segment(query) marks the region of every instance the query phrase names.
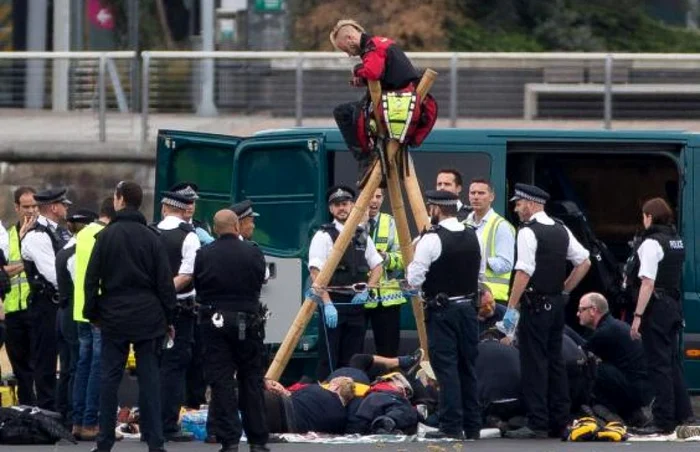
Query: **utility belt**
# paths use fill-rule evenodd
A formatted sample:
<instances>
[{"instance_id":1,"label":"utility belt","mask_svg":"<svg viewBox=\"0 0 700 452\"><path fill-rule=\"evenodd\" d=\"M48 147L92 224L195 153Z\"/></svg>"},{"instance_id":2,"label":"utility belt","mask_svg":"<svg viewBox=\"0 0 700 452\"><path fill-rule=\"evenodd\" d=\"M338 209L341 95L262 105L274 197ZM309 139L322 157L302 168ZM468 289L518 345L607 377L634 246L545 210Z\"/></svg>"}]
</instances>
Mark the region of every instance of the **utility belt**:
<instances>
[{"instance_id":1,"label":"utility belt","mask_svg":"<svg viewBox=\"0 0 700 452\"><path fill-rule=\"evenodd\" d=\"M176 304L176 313L185 315L196 316L200 305L196 301L196 296L190 296L182 299L177 299Z\"/></svg>"},{"instance_id":2,"label":"utility belt","mask_svg":"<svg viewBox=\"0 0 700 452\"><path fill-rule=\"evenodd\" d=\"M242 341L248 338L264 340L265 335L265 326L269 315L269 311L266 305L260 304L259 310L255 313L240 311L236 311L226 306L220 306L203 304L199 305L198 320L199 324L210 322L216 328L222 328L226 325L233 325L237 332L237 340Z\"/></svg>"},{"instance_id":3,"label":"utility belt","mask_svg":"<svg viewBox=\"0 0 700 452\"><path fill-rule=\"evenodd\" d=\"M562 300L561 294L547 294L536 292L531 289L526 289L522 296L521 304L525 308L535 313L538 313L542 311L551 311L554 304Z\"/></svg>"},{"instance_id":4,"label":"utility belt","mask_svg":"<svg viewBox=\"0 0 700 452\"><path fill-rule=\"evenodd\" d=\"M43 299L57 305L60 303L58 291L49 281L39 274L37 274L29 279L31 301L34 302Z\"/></svg>"},{"instance_id":5,"label":"utility belt","mask_svg":"<svg viewBox=\"0 0 700 452\"><path fill-rule=\"evenodd\" d=\"M652 294L654 296L651 298L655 298L659 300L663 300L669 298L679 303L681 297L681 293L679 290L675 289L655 288Z\"/></svg>"},{"instance_id":6,"label":"utility belt","mask_svg":"<svg viewBox=\"0 0 700 452\"><path fill-rule=\"evenodd\" d=\"M443 309L454 305L463 304L470 305L478 309L477 297L473 294L467 295L463 295L449 296L444 293L438 293L435 297L429 298L424 298L424 309L429 310L434 310Z\"/></svg>"}]
</instances>

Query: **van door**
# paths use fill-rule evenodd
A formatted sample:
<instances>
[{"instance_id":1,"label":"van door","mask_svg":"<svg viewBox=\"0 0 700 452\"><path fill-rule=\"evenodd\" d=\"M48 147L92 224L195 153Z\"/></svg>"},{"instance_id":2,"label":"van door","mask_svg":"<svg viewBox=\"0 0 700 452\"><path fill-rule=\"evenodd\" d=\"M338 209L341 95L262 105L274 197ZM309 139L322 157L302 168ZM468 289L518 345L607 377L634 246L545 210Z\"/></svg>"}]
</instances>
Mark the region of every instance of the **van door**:
<instances>
[{"instance_id":1,"label":"van door","mask_svg":"<svg viewBox=\"0 0 700 452\"><path fill-rule=\"evenodd\" d=\"M300 307L303 285L308 273L306 263L311 234L325 220L327 213L323 199L327 177L323 134L296 135L252 138L243 141L235 151L232 193L236 201L250 199L260 216L256 220L254 239L263 250L270 270L270 277L263 289L261 300L266 303L272 314L266 326L266 343L281 343ZM304 343L310 337L304 337L299 347L303 350L309 350L314 344Z\"/></svg>"}]
</instances>

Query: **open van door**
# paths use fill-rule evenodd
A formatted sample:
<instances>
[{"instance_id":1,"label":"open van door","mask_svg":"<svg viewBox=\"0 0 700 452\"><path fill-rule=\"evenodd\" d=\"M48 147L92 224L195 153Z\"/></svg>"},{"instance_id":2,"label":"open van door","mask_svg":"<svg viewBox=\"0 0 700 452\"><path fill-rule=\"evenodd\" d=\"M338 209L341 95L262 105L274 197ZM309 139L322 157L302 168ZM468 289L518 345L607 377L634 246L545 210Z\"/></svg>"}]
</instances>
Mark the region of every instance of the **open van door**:
<instances>
[{"instance_id":1,"label":"open van door","mask_svg":"<svg viewBox=\"0 0 700 452\"><path fill-rule=\"evenodd\" d=\"M266 303L272 314L266 326L266 342L275 344L281 343L300 307L304 282L308 275L307 264L308 248L313 231L328 218L324 199L327 180L326 162L323 134L311 133L285 136L259 137L244 140L236 149L233 165L233 196L236 202L247 198L252 201L256 212L260 214L256 221L254 239L264 252L271 276L262 291L262 302ZM311 350L315 345L314 322L306 332L310 334L302 338L299 346L302 351Z\"/></svg>"}]
</instances>

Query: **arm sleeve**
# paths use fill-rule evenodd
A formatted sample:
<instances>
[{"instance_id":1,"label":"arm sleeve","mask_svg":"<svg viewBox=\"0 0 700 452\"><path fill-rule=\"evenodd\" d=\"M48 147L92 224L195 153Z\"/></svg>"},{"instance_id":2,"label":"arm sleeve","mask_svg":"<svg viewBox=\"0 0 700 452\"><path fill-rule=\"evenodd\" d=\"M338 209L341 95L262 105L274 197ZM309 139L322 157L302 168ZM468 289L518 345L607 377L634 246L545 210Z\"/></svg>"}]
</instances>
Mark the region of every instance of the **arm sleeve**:
<instances>
[{"instance_id":1,"label":"arm sleeve","mask_svg":"<svg viewBox=\"0 0 700 452\"><path fill-rule=\"evenodd\" d=\"M492 269L495 273L506 273L511 271L514 263L515 243L515 237L513 227L504 219L498 226L495 236L495 253L496 255L487 259L488 267Z\"/></svg>"},{"instance_id":2,"label":"arm sleeve","mask_svg":"<svg viewBox=\"0 0 700 452\"><path fill-rule=\"evenodd\" d=\"M400 249L400 243L398 237L395 221L392 217L390 221L387 251L387 259L386 270L391 271L397 271L404 268L403 258Z\"/></svg>"},{"instance_id":3,"label":"arm sleeve","mask_svg":"<svg viewBox=\"0 0 700 452\"><path fill-rule=\"evenodd\" d=\"M583 247L580 242L576 239L568 228L566 228L567 233L569 237L569 246L567 250L567 259L575 266L579 265L589 258L590 254L588 250Z\"/></svg>"},{"instance_id":4,"label":"arm sleeve","mask_svg":"<svg viewBox=\"0 0 700 452\"><path fill-rule=\"evenodd\" d=\"M102 237L98 237L91 253L86 272L84 286L85 303L83 309L83 316L87 319L93 322L98 320L98 303L100 294L101 276L102 272L101 263L101 258L103 242Z\"/></svg>"},{"instance_id":5,"label":"arm sleeve","mask_svg":"<svg viewBox=\"0 0 700 452\"><path fill-rule=\"evenodd\" d=\"M657 240L647 239L641 244L637 252L640 260L639 278L645 277L652 280L656 280L659 262L664 258L664 252Z\"/></svg>"},{"instance_id":6,"label":"arm sleeve","mask_svg":"<svg viewBox=\"0 0 700 452\"><path fill-rule=\"evenodd\" d=\"M265 260L264 255L260 249L256 246L250 245L253 249L253 266L255 271L255 275L257 279L256 284L261 289L266 280L267 266Z\"/></svg>"},{"instance_id":7,"label":"arm sleeve","mask_svg":"<svg viewBox=\"0 0 700 452\"><path fill-rule=\"evenodd\" d=\"M367 244L365 252L365 258L370 269L373 269L382 264L383 260L381 256L376 249L375 245L372 239L368 236Z\"/></svg>"},{"instance_id":8,"label":"arm sleeve","mask_svg":"<svg viewBox=\"0 0 700 452\"><path fill-rule=\"evenodd\" d=\"M382 47L375 47L374 48L365 53L362 57L362 64L355 69L355 76L370 80L380 80L385 70L386 58L386 49Z\"/></svg>"},{"instance_id":9,"label":"arm sleeve","mask_svg":"<svg viewBox=\"0 0 700 452\"><path fill-rule=\"evenodd\" d=\"M9 261L9 235L6 229L0 223L0 249L5 257L6 261Z\"/></svg>"},{"instance_id":10,"label":"arm sleeve","mask_svg":"<svg viewBox=\"0 0 700 452\"><path fill-rule=\"evenodd\" d=\"M183 275L192 275L194 271L194 262L196 253L200 246L200 241L195 233L189 233L185 238L182 247L182 258L181 265L178 271L178 274Z\"/></svg>"},{"instance_id":11,"label":"arm sleeve","mask_svg":"<svg viewBox=\"0 0 700 452\"><path fill-rule=\"evenodd\" d=\"M72 280L75 284L75 254L74 254L68 259L67 264L67 268L71 277Z\"/></svg>"},{"instance_id":12,"label":"arm sleeve","mask_svg":"<svg viewBox=\"0 0 700 452\"><path fill-rule=\"evenodd\" d=\"M38 233L34 230L31 236L27 235L25 245L22 250L22 255L35 264L39 273L57 289L57 283L55 263L55 255L52 243L50 237L45 233Z\"/></svg>"},{"instance_id":13,"label":"arm sleeve","mask_svg":"<svg viewBox=\"0 0 700 452\"><path fill-rule=\"evenodd\" d=\"M161 245L159 241L154 240L154 255L156 267L156 275L154 275L156 281L159 298L163 307L168 324L171 325L173 321L174 310L176 305L176 292L169 264L167 253L164 246Z\"/></svg>"},{"instance_id":14,"label":"arm sleeve","mask_svg":"<svg viewBox=\"0 0 700 452\"><path fill-rule=\"evenodd\" d=\"M316 268L320 271L323 266L332 247L332 240L328 233L320 231L313 236L309 250L309 263L308 265L309 269Z\"/></svg>"},{"instance_id":15,"label":"arm sleeve","mask_svg":"<svg viewBox=\"0 0 700 452\"><path fill-rule=\"evenodd\" d=\"M537 240L533 232L530 228L526 227L520 230L517 236L517 245L518 259L513 269L522 271L530 276L533 275L536 267L535 258L537 247Z\"/></svg>"},{"instance_id":16,"label":"arm sleeve","mask_svg":"<svg viewBox=\"0 0 700 452\"><path fill-rule=\"evenodd\" d=\"M413 260L409 265L407 271L407 280L410 285L414 287L418 287L422 285L424 281L431 264L440 256L441 251L441 243L437 234L431 233L423 236L417 244Z\"/></svg>"}]
</instances>

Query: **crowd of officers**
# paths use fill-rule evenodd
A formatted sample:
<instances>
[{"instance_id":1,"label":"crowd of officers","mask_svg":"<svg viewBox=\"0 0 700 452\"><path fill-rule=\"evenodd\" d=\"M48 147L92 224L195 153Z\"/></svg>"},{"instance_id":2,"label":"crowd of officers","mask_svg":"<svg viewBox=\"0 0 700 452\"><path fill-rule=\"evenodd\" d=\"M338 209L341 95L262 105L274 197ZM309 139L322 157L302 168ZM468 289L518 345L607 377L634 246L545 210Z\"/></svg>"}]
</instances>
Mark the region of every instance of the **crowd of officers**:
<instances>
[{"instance_id":1,"label":"crowd of officers","mask_svg":"<svg viewBox=\"0 0 700 452\"><path fill-rule=\"evenodd\" d=\"M212 390L207 430L228 452L236 451L244 429L252 450L267 450L268 432L265 419L263 374L267 364L263 341L266 314L258 298L268 276L264 255L252 241L255 213L249 200L219 211L213 218L215 238L193 218L197 196L196 184L179 183L163 194L160 223L149 225L140 210L143 194L139 184L123 180L97 212L72 208L63 188L42 191L20 186L13 195L19 220L0 236L0 248L11 287L4 300L7 351L17 380L19 403L60 412L76 437L97 442L96 451L109 451L120 435L115 431L119 388L130 348L136 353L141 435L151 451L162 451L164 442L192 439L178 427L179 408L190 400L204 404L207 384ZM439 386L439 429L428 437L478 439L482 421L478 400L475 368L479 335L481 283L503 307L496 311L506 328L516 328L527 425L508 433L513 438L559 437L570 418L570 402L562 351L564 311L569 295L590 268L589 253L563 224L543 211L550 195L536 186L517 184L511 200L522 225L517 230L491 207L496 195L488 179L474 179L468 187L469 208L461 204L462 176L455 168L438 172L435 190L425 192L432 226L415 241L415 258L407 267L402 259L393 217L382 211L383 191L376 191L365 220L356 231L327 287L314 284L354 205L355 191L342 185L329 189L326 200L334 222L321 226L311 241L308 264L320 314L320 352L316 379L322 380L362 351L367 327L372 326L378 355L398 356L401 305L418 294L424 301L430 361ZM653 421L644 432L667 433L693 417L677 351L681 327L680 278L684 252L683 243L673 227L671 209L658 197L643 206L645 232L635 251L636 265L628 277L639 282L638 302L631 326L610 317L604 297L594 293L581 298L578 313L581 324L596 331L582 347L604 361L595 379L593 396L601 404L622 415L635 414L653 398ZM61 365L58 386L55 378L58 355ZM567 276L567 260L574 268Z\"/></svg>"}]
</instances>

